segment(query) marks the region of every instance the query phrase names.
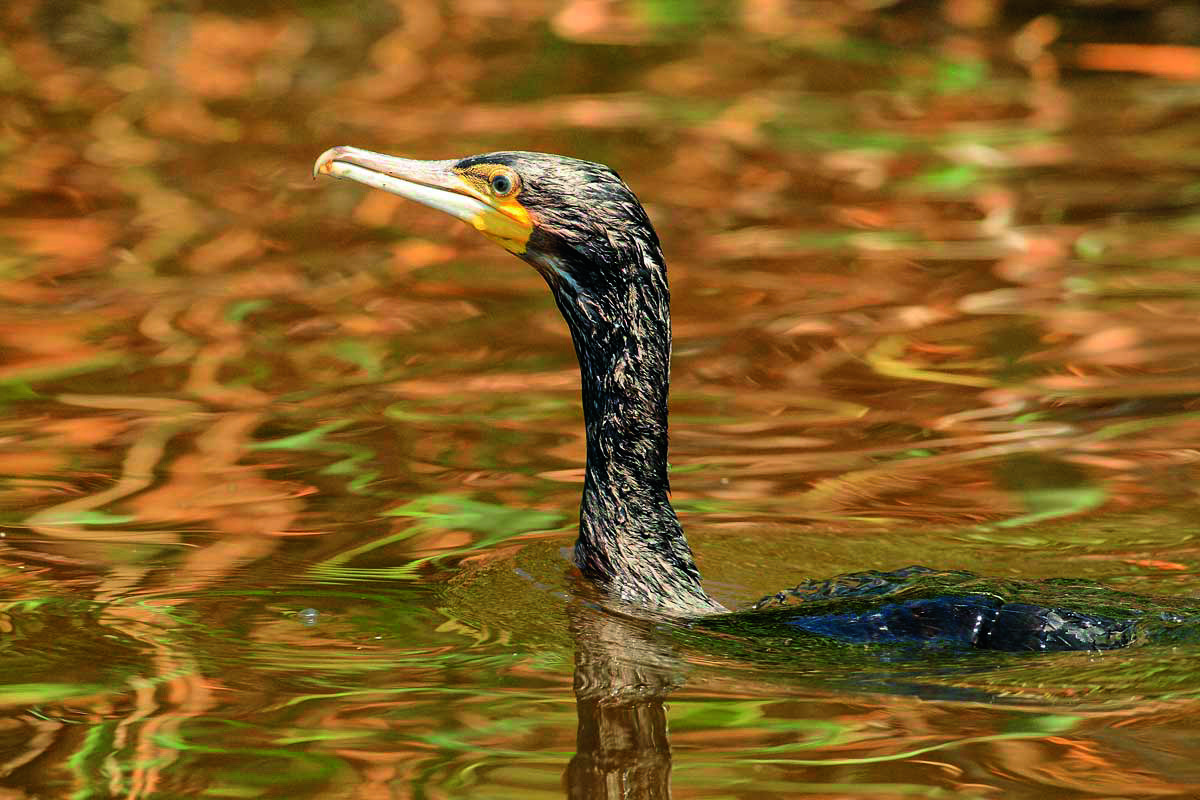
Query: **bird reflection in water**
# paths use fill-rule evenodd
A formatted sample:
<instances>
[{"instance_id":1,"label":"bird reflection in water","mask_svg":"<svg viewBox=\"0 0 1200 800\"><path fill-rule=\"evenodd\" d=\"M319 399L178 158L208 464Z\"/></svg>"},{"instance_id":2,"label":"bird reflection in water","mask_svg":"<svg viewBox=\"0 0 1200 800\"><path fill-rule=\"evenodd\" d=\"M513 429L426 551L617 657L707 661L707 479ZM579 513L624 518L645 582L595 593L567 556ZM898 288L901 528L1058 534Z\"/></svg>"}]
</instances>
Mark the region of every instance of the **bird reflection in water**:
<instances>
[{"instance_id":1,"label":"bird reflection in water","mask_svg":"<svg viewBox=\"0 0 1200 800\"><path fill-rule=\"evenodd\" d=\"M627 798L654 800L670 797L671 751L665 705L666 696L682 683L683 663L669 640L646 621L622 617L596 607L576 603L568 610L575 649L574 684L578 721L575 753L563 775L569 797L580 800Z\"/></svg>"}]
</instances>

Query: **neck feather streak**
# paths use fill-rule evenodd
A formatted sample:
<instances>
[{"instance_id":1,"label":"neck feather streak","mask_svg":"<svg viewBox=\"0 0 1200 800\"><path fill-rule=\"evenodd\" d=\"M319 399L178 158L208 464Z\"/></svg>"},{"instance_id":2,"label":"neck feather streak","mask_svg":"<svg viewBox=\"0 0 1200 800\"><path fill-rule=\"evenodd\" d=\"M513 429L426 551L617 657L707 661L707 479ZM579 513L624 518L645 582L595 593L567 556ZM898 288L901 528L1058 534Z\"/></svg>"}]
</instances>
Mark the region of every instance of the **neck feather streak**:
<instances>
[{"instance_id":1,"label":"neck feather streak","mask_svg":"<svg viewBox=\"0 0 1200 800\"><path fill-rule=\"evenodd\" d=\"M587 470L580 512L580 531L574 554L581 572L618 600L654 610L679 614L711 613L722 610L703 590L693 556L669 500L667 402L671 340L668 292L660 260L649 273L646 269L625 271L630 280L607 284L602 291L556 291L556 300L570 327L581 370L583 406L587 441Z\"/></svg>"}]
</instances>

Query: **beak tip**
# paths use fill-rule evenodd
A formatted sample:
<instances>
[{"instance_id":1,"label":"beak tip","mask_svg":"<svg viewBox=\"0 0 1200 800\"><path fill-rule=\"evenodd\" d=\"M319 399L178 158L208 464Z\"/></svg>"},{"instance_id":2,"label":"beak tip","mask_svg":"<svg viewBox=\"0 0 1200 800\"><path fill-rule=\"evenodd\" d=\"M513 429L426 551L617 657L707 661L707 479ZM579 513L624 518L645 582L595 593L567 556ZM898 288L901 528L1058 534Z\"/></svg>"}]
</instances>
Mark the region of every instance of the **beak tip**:
<instances>
[{"instance_id":1,"label":"beak tip","mask_svg":"<svg viewBox=\"0 0 1200 800\"><path fill-rule=\"evenodd\" d=\"M321 173L328 174L331 172L333 163L348 149L344 146L337 146L328 149L321 154L314 163L312 175L315 180Z\"/></svg>"}]
</instances>

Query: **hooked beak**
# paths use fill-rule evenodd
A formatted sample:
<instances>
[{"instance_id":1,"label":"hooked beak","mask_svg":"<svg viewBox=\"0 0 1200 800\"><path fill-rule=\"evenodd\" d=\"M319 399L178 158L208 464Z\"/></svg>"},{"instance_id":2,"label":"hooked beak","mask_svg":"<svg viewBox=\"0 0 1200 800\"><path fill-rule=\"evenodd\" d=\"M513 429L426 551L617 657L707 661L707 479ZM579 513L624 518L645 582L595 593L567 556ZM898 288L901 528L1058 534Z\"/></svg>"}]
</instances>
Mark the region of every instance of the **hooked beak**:
<instances>
[{"instance_id":1,"label":"hooked beak","mask_svg":"<svg viewBox=\"0 0 1200 800\"><path fill-rule=\"evenodd\" d=\"M337 146L323 152L314 164L313 175L325 174L358 182L403 197L444 212L467 223L511 252L518 254L524 253L533 225L528 213L520 205L510 202L502 205L464 180L454 168L455 160L427 161L405 159L347 146Z\"/></svg>"}]
</instances>

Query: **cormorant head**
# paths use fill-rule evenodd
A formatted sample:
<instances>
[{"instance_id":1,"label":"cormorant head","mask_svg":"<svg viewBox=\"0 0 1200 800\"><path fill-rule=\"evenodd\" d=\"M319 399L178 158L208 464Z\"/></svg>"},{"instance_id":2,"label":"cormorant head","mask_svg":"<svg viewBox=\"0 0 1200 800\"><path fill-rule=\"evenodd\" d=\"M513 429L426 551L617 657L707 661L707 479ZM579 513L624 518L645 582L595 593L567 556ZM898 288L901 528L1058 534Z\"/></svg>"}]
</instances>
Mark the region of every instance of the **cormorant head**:
<instances>
[{"instance_id":1,"label":"cormorant head","mask_svg":"<svg viewBox=\"0 0 1200 800\"><path fill-rule=\"evenodd\" d=\"M409 160L345 146L329 149L318 158L313 172L349 179L411 199L461 219L541 271L561 302L581 296L602 297L622 290L631 283L667 286L658 238L641 204L615 171L604 165L550 154L513 151L472 156L458 160L430 161Z\"/></svg>"}]
</instances>

